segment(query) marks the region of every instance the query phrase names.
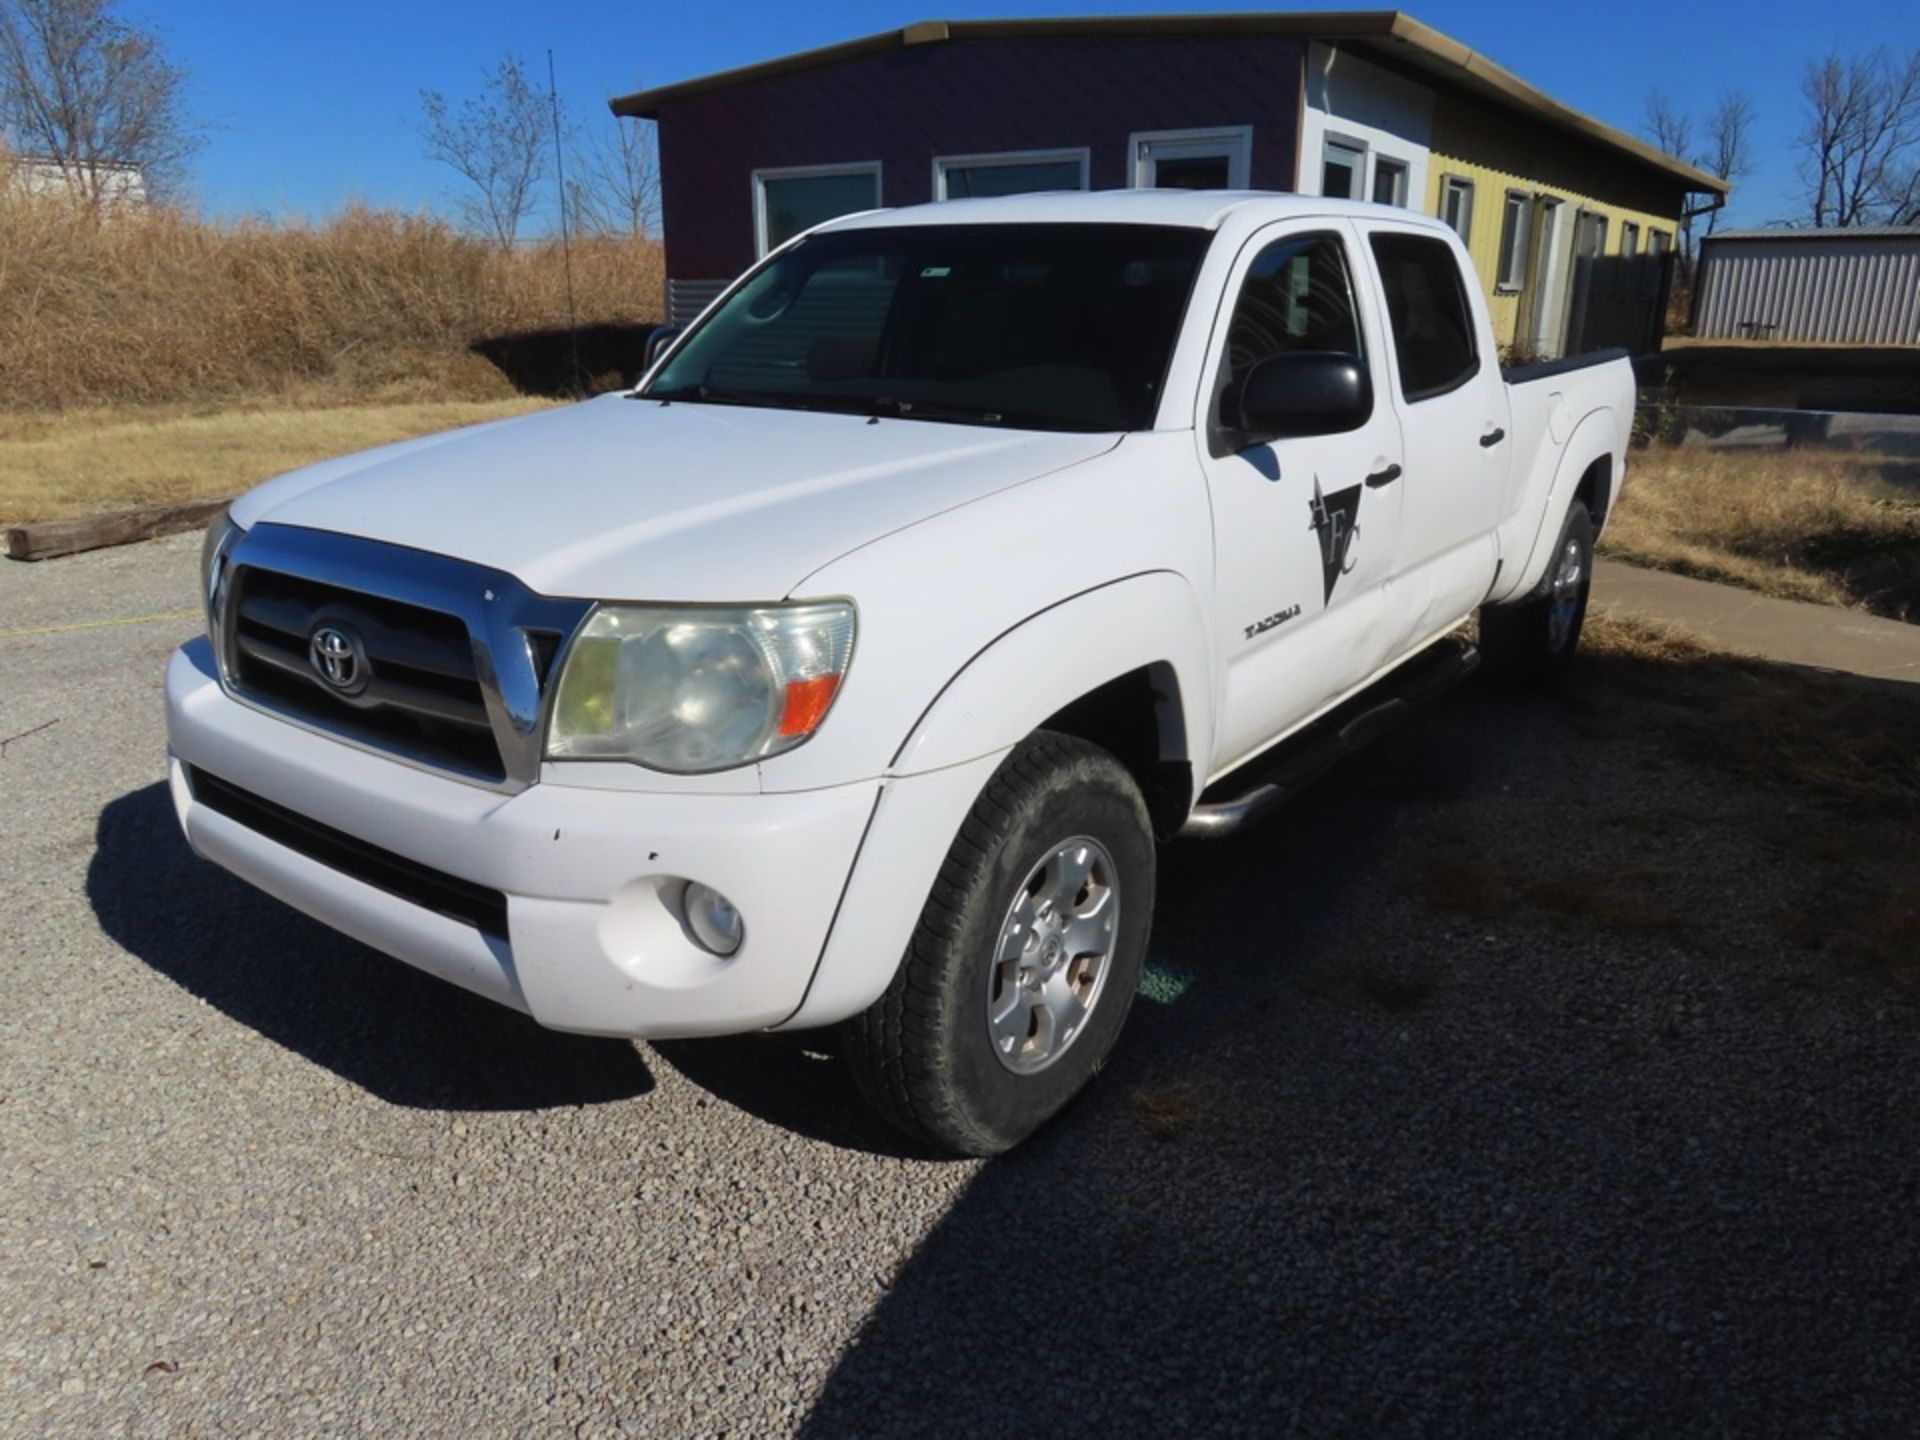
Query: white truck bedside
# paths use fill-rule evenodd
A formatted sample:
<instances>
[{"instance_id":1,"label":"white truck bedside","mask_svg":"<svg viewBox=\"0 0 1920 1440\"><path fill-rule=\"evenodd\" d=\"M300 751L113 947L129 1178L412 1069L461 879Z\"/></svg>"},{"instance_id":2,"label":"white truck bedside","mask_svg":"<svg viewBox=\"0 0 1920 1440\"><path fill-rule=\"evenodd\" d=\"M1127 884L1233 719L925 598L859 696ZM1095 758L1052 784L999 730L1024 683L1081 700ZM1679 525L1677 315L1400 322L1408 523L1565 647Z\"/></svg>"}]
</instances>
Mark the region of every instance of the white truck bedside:
<instances>
[{"instance_id":1,"label":"white truck bedside","mask_svg":"<svg viewBox=\"0 0 1920 1440\"><path fill-rule=\"evenodd\" d=\"M1621 486L1634 395L1629 365L1615 353L1501 373L1465 250L1440 223L1387 207L1251 193L1116 192L955 202L837 219L773 252L662 352L633 392L330 461L259 486L210 529L203 567L210 633L173 656L166 682L173 797L194 850L349 935L562 1030L648 1038L836 1025L860 1089L896 1124L953 1150L984 1155L1015 1144L1072 1099L1117 1040L1145 961L1160 840L1231 833L1482 660L1513 680L1554 682L1578 646L1595 539ZM1478 650L1455 633L1478 610Z\"/></svg>"}]
</instances>

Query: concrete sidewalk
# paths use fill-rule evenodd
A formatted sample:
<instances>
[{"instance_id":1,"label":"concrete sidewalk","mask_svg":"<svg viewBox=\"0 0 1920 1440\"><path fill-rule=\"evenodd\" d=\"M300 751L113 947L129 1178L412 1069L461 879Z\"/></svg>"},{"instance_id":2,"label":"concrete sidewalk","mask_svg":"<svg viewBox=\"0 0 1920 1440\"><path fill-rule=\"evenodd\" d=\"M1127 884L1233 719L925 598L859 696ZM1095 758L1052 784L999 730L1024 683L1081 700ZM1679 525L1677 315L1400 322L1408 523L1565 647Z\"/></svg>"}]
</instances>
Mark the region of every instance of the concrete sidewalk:
<instances>
[{"instance_id":1,"label":"concrete sidewalk","mask_svg":"<svg viewBox=\"0 0 1920 1440\"><path fill-rule=\"evenodd\" d=\"M1727 650L1788 664L1823 668L1871 678L1920 683L1920 627L1837 607L1771 598L1740 588L1642 568L1603 558L1596 560L1592 604L1599 613L1665 622L1693 632Z\"/></svg>"}]
</instances>

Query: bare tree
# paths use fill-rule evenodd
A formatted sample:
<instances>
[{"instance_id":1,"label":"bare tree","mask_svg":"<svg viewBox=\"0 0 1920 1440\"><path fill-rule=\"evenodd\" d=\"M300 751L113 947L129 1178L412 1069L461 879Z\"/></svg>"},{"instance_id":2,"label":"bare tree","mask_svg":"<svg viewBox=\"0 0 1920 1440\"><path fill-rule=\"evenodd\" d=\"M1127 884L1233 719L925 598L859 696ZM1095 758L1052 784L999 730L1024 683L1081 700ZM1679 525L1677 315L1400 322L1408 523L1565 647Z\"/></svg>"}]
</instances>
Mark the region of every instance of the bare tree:
<instances>
[{"instance_id":1,"label":"bare tree","mask_svg":"<svg viewBox=\"0 0 1920 1440\"><path fill-rule=\"evenodd\" d=\"M610 117L611 125L599 125L577 139L571 202L573 215L581 230L646 239L659 233L660 183L655 127L648 122Z\"/></svg>"},{"instance_id":2,"label":"bare tree","mask_svg":"<svg viewBox=\"0 0 1920 1440\"><path fill-rule=\"evenodd\" d=\"M1656 89L1648 93L1641 129L1661 152L1690 165L1696 164L1691 116L1676 107L1663 91Z\"/></svg>"},{"instance_id":3,"label":"bare tree","mask_svg":"<svg viewBox=\"0 0 1920 1440\"><path fill-rule=\"evenodd\" d=\"M1705 152L1700 159L1703 166L1730 186L1747 174L1751 167L1751 130L1754 118L1754 108L1750 97L1742 91L1732 90L1723 93L1705 124ZM1719 207L1707 211L1706 232L1711 235L1717 223Z\"/></svg>"},{"instance_id":4,"label":"bare tree","mask_svg":"<svg viewBox=\"0 0 1920 1440\"><path fill-rule=\"evenodd\" d=\"M1911 221L1920 198L1915 167L1920 153L1920 53L1919 49L1900 61L1883 51L1847 60L1834 53L1808 65L1801 84L1808 120L1799 140L1803 153L1801 172L1809 216L1816 229Z\"/></svg>"},{"instance_id":5,"label":"bare tree","mask_svg":"<svg viewBox=\"0 0 1920 1440\"><path fill-rule=\"evenodd\" d=\"M67 190L95 207L142 193L163 199L183 182L186 162L199 143L183 106L184 71L167 59L157 34L117 17L111 0L0 0L0 129L22 159L53 167Z\"/></svg>"},{"instance_id":6,"label":"bare tree","mask_svg":"<svg viewBox=\"0 0 1920 1440\"><path fill-rule=\"evenodd\" d=\"M487 76L480 94L462 101L456 111L439 91L421 90L422 118L419 128L430 158L440 161L468 183L459 200L464 220L471 229L487 234L503 251L513 247L520 225L535 208L534 188L547 172L550 117L546 98L530 83L522 61L509 54Z\"/></svg>"},{"instance_id":7,"label":"bare tree","mask_svg":"<svg viewBox=\"0 0 1920 1440\"><path fill-rule=\"evenodd\" d=\"M1692 116L1677 107L1663 91L1655 89L1648 93L1641 130L1661 152L1690 166L1699 166L1701 158L1695 151ZM1683 213L1679 220L1679 247L1682 260L1690 265L1693 253L1692 215L1683 204Z\"/></svg>"}]
</instances>

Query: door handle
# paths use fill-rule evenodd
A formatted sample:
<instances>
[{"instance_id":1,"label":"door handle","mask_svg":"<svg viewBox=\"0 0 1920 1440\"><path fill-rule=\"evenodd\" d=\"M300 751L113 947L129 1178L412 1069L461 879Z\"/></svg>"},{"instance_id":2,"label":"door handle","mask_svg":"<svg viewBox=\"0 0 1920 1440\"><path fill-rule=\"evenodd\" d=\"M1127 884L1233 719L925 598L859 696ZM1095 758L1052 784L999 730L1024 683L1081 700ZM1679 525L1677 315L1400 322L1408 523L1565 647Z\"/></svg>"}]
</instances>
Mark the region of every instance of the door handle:
<instances>
[{"instance_id":1,"label":"door handle","mask_svg":"<svg viewBox=\"0 0 1920 1440\"><path fill-rule=\"evenodd\" d=\"M1505 439L1505 432L1503 428L1495 427L1481 436L1478 443L1484 448L1492 448Z\"/></svg>"},{"instance_id":2,"label":"door handle","mask_svg":"<svg viewBox=\"0 0 1920 1440\"><path fill-rule=\"evenodd\" d=\"M1402 476L1402 467L1397 463L1392 463L1382 469L1367 475L1363 483L1369 488L1379 488L1394 482Z\"/></svg>"}]
</instances>

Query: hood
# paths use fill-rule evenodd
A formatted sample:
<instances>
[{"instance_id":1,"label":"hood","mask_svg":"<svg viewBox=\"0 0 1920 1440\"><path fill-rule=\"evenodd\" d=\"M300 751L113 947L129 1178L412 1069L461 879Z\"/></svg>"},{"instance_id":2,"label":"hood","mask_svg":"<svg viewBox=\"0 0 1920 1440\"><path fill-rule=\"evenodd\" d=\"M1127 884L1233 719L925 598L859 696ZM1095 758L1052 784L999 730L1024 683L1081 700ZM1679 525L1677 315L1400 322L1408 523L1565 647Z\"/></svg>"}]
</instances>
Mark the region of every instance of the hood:
<instances>
[{"instance_id":1,"label":"hood","mask_svg":"<svg viewBox=\"0 0 1920 1440\"><path fill-rule=\"evenodd\" d=\"M597 599L742 602L783 598L808 575L840 556L894 530L1112 449L1119 436L1015 431L906 420L642 400L613 395L559 409L417 439L312 466L269 482L236 501L232 515L242 526L268 521L379 540L472 561L510 573L542 594Z\"/></svg>"}]
</instances>

